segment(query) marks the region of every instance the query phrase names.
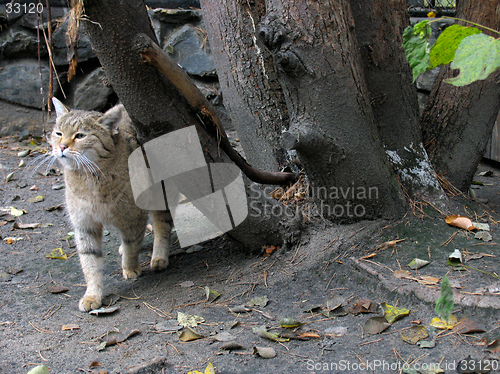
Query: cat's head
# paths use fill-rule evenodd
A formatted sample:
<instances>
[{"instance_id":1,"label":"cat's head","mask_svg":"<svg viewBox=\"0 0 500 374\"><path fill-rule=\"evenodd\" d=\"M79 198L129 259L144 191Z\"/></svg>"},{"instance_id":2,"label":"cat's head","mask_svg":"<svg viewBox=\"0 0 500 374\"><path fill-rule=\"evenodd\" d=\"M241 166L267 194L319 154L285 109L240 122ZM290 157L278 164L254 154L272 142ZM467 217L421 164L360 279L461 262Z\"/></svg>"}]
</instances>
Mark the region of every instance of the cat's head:
<instances>
[{"instance_id":1,"label":"cat's head","mask_svg":"<svg viewBox=\"0 0 500 374\"><path fill-rule=\"evenodd\" d=\"M113 108L103 114L98 112L78 110L70 110L56 98L52 98L57 115L56 121L50 137L50 143L52 147L52 155L58 159L64 168L75 170L89 171L104 159L110 157L115 148L116 135L118 134L120 122L126 115L125 109L120 105Z\"/></svg>"}]
</instances>

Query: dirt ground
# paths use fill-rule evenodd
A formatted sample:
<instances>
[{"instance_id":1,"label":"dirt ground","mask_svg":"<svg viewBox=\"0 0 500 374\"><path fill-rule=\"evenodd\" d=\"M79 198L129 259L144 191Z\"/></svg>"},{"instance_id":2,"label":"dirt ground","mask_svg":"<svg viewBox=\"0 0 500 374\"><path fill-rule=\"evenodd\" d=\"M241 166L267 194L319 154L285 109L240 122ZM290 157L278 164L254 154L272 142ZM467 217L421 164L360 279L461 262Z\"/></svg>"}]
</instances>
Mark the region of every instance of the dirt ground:
<instances>
[{"instance_id":1,"label":"dirt ground","mask_svg":"<svg viewBox=\"0 0 500 374\"><path fill-rule=\"evenodd\" d=\"M210 362L218 373L455 373L458 365L460 373L500 373L496 344L485 346L500 338L499 234L499 171L494 177L477 177L485 184L475 190L478 198L489 198L487 205L459 199L462 209L455 214L466 214L475 221L489 223L493 240L489 242L475 239L473 234L446 224L441 214L429 204L419 205L400 222L362 222L352 225L338 226L317 220L310 224L296 247L284 252L277 250L265 258L262 253L247 253L225 236L196 247L197 251L172 256L169 268L163 272L151 272L146 265L153 235L148 236L145 244L143 276L133 282L121 277L117 233L112 228L104 239L105 269L105 292L113 295L117 312L97 316L79 312L78 301L84 292L84 282L73 241L68 235L72 230L63 207L64 192L62 176L55 169L47 175L24 173L19 161L28 164L37 154L20 158L19 153L36 145L12 138L0 138L0 209L0 251L2 258L0 266L0 373L26 373L37 365L45 364L51 373L187 373L193 370L203 372ZM431 328L429 324L435 315L434 302L439 292L439 280L446 273L455 288L455 317L467 317L481 325L467 334ZM365 322L380 313L353 313L364 307L379 312L378 304L383 302L410 310L409 315L395 322L380 334L370 334ZM203 317L203 322L193 328L202 338L184 343L187 328L175 332L179 313ZM436 343L432 349L404 342L401 337L415 325L426 326L429 336L424 340ZM461 249L467 268L454 271L445 263L455 249ZM406 265L415 257L431 261L428 266L411 271ZM265 326L272 339L279 335L293 339L278 342L267 339L252 329ZM299 328L280 328L280 320L286 317L305 323ZM274 348L275 358L263 358L254 353L256 347ZM100 342L119 330L118 343L105 346ZM55 248L61 248L67 259L46 258ZM404 238L393 247L377 248L383 243ZM396 279L396 270L410 270L406 278ZM20 216L12 216L10 206L26 212ZM492 166L482 165L480 170L490 170ZM37 222L39 227L21 228ZM420 371L409 369L410 364Z\"/></svg>"}]
</instances>

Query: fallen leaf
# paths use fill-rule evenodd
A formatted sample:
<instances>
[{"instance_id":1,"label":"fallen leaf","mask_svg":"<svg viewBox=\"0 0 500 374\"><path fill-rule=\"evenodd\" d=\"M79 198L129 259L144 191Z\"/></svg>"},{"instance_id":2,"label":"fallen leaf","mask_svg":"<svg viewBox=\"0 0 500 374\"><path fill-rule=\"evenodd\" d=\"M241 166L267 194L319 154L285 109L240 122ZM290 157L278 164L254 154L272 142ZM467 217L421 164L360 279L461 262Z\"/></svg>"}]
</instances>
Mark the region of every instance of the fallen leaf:
<instances>
[{"instance_id":1,"label":"fallen leaf","mask_svg":"<svg viewBox=\"0 0 500 374\"><path fill-rule=\"evenodd\" d=\"M429 261L416 258L415 258L406 266L410 267L413 270L417 270L429 264Z\"/></svg>"},{"instance_id":2,"label":"fallen leaf","mask_svg":"<svg viewBox=\"0 0 500 374\"><path fill-rule=\"evenodd\" d=\"M266 339L277 342L286 342L290 340L289 338L281 338L278 333L272 333L268 332L266 327L264 326L260 326L252 328L252 331L259 336Z\"/></svg>"},{"instance_id":3,"label":"fallen leaf","mask_svg":"<svg viewBox=\"0 0 500 374\"><path fill-rule=\"evenodd\" d=\"M28 149L26 150L21 151L16 155L19 157L25 157L30 154L31 151Z\"/></svg>"},{"instance_id":4,"label":"fallen leaf","mask_svg":"<svg viewBox=\"0 0 500 374\"><path fill-rule=\"evenodd\" d=\"M183 288L189 288L193 286L194 286L195 283L192 281L186 281L182 282L178 285L181 286Z\"/></svg>"},{"instance_id":5,"label":"fallen leaf","mask_svg":"<svg viewBox=\"0 0 500 374\"><path fill-rule=\"evenodd\" d=\"M384 316L388 323L392 324L393 323L397 320L406 316L410 314L410 310L403 308L399 308L388 304L384 302L380 304L384 311Z\"/></svg>"},{"instance_id":6,"label":"fallen leaf","mask_svg":"<svg viewBox=\"0 0 500 374\"><path fill-rule=\"evenodd\" d=\"M474 237L477 239L482 240L486 242L492 241L492 236L489 232L485 231L480 231L476 233Z\"/></svg>"},{"instance_id":7,"label":"fallen leaf","mask_svg":"<svg viewBox=\"0 0 500 374\"><path fill-rule=\"evenodd\" d=\"M485 171L478 173L479 176L483 176L488 177L494 176L494 172L491 170L486 170L488 171Z\"/></svg>"},{"instance_id":8,"label":"fallen leaf","mask_svg":"<svg viewBox=\"0 0 500 374\"><path fill-rule=\"evenodd\" d=\"M394 240L388 241L378 245L373 249L375 250L384 250L395 246L398 242L404 241L407 239L397 239L399 240Z\"/></svg>"},{"instance_id":9,"label":"fallen leaf","mask_svg":"<svg viewBox=\"0 0 500 374\"><path fill-rule=\"evenodd\" d=\"M93 361L89 366L89 368L99 367L103 365L100 364L100 362L96 361Z\"/></svg>"},{"instance_id":10,"label":"fallen leaf","mask_svg":"<svg viewBox=\"0 0 500 374\"><path fill-rule=\"evenodd\" d=\"M448 257L447 265L454 266L458 266L462 264L463 262L463 260L461 252L459 249L455 249L453 253L451 253Z\"/></svg>"},{"instance_id":11,"label":"fallen leaf","mask_svg":"<svg viewBox=\"0 0 500 374\"><path fill-rule=\"evenodd\" d=\"M416 344L421 348L434 348L436 344L436 342L434 339L429 341L424 340L418 341Z\"/></svg>"},{"instance_id":12,"label":"fallen leaf","mask_svg":"<svg viewBox=\"0 0 500 374\"><path fill-rule=\"evenodd\" d=\"M105 343L105 346L109 346L117 344L122 342L137 334L141 333L140 332L139 330L133 330L127 333L121 333L118 331L111 331L107 333L103 336L100 339L101 342Z\"/></svg>"},{"instance_id":13,"label":"fallen leaf","mask_svg":"<svg viewBox=\"0 0 500 374\"><path fill-rule=\"evenodd\" d=\"M302 332L298 334L299 337L307 339L316 338L314 339L319 339L322 337L317 333L312 331L308 331L306 332Z\"/></svg>"},{"instance_id":14,"label":"fallen leaf","mask_svg":"<svg viewBox=\"0 0 500 374\"><path fill-rule=\"evenodd\" d=\"M277 355L276 354L275 350L271 347L253 347L253 354L266 359L273 358Z\"/></svg>"},{"instance_id":15,"label":"fallen leaf","mask_svg":"<svg viewBox=\"0 0 500 374\"><path fill-rule=\"evenodd\" d=\"M50 212L60 209L64 208L63 207L63 204L58 204L60 205L53 206L46 208L43 209Z\"/></svg>"},{"instance_id":16,"label":"fallen leaf","mask_svg":"<svg viewBox=\"0 0 500 374\"><path fill-rule=\"evenodd\" d=\"M370 300L363 299L365 300L357 300L355 305L354 303L354 305L350 307L350 310L351 314L358 315L356 314L363 313L377 313L379 305L380 304L374 303Z\"/></svg>"},{"instance_id":17,"label":"fallen leaf","mask_svg":"<svg viewBox=\"0 0 500 374\"><path fill-rule=\"evenodd\" d=\"M206 297L206 301L211 303L221 296L221 293L217 292L219 291L212 290L207 286L205 286L204 289L205 289Z\"/></svg>"},{"instance_id":18,"label":"fallen leaf","mask_svg":"<svg viewBox=\"0 0 500 374\"><path fill-rule=\"evenodd\" d=\"M40 195L39 196L33 197L28 199L28 202L33 203L37 203L42 202L44 201L44 197Z\"/></svg>"},{"instance_id":19,"label":"fallen leaf","mask_svg":"<svg viewBox=\"0 0 500 374\"><path fill-rule=\"evenodd\" d=\"M39 365L30 370L27 374L49 374L49 372L48 368L44 365Z\"/></svg>"},{"instance_id":20,"label":"fallen leaf","mask_svg":"<svg viewBox=\"0 0 500 374\"><path fill-rule=\"evenodd\" d=\"M111 294L108 294L102 298L102 305L108 307L109 307L117 303L121 298L121 296L114 293L109 293Z\"/></svg>"},{"instance_id":21,"label":"fallen leaf","mask_svg":"<svg viewBox=\"0 0 500 374\"><path fill-rule=\"evenodd\" d=\"M177 320L179 325L185 327L195 327L199 324L205 322L205 320L203 317L194 315L189 315L182 312L178 312Z\"/></svg>"},{"instance_id":22,"label":"fallen leaf","mask_svg":"<svg viewBox=\"0 0 500 374\"><path fill-rule=\"evenodd\" d=\"M182 331L179 336L179 339L185 342L186 342L197 340L206 337L198 333L189 327L186 327L186 330Z\"/></svg>"},{"instance_id":23,"label":"fallen leaf","mask_svg":"<svg viewBox=\"0 0 500 374\"><path fill-rule=\"evenodd\" d=\"M446 330L450 330L459 323L457 319L454 315L450 315L448 321L445 320L438 317L434 317L431 321L430 326L434 327L438 329Z\"/></svg>"},{"instance_id":24,"label":"fallen leaf","mask_svg":"<svg viewBox=\"0 0 500 374\"><path fill-rule=\"evenodd\" d=\"M7 183L11 181L15 173L13 172L9 173L5 178L5 182Z\"/></svg>"},{"instance_id":25,"label":"fallen leaf","mask_svg":"<svg viewBox=\"0 0 500 374\"><path fill-rule=\"evenodd\" d=\"M221 345L220 350L233 350L246 349L242 345L233 341Z\"/></svg>"},{"instance_id":26,"label":"fallen leaf","mask_svg":"<svg viewBox=\"0 0 500 374\"><path fill-rule=\"evenodd\" d=\"M252 311L252 309L248 308L244 305L239 305L232 308L229 308L229 309L231 312L236 314L241 313L247 313Z\"/></svg>"},{"instance_id":27,"label":"fallen leaf","mask_svg":"<svg viewBox=\"0 0 500 374\"><path fill-rule=\"evenodd\" d=\"M90 311L89 314L96 315L105 314L109 314L113 313L118 310L119 310L119 306L114 305L116 306L107 307L103 307Z\"/></svg>"},{"instance_id":28,"label":"fallen leaf","mask_svg":"<svg viewBox=\"0 0 500 374\"><path fill-rule=\"evenodd\" d=\"M187 374L215 374L215 369L213 365L209 362L203 373L197 370L188 372Z\"/></svg>"},{"instance_id":29,"label":"fallen leaf","mask_svg":"<svg viewBox=\"0 0 500 374\"><path fill-rule=\"evenodd\" d=\"M490 227L489 224L485 223L472 222L473 226L477 228L478 230L485 231L490 231Z\"/></svg>"},{"instance_id":30,"label":"fallen leaf","mask_svg":"<svg viewBox=\"0 0 500 374\"><path fill-rule=\"evenodd\" d=\"M300 326L304 324L303 323L299 321L295 320L291 318L284 318L280 320L280 326L284 328L295 328Z\"/></svg>"},{"instance_id":31,"label":"fallen leaf","mask_svg":"<svg viewBox=\"0 0 500 374\"><path fill-rule=\"evenodd\" d=\"M67 292L69 289L67 287L60 285L59 285L55 284L57 285L48 286L47 288L47 292L54 294L58 294L60 293Z\"/></svg>"},{"instance_id":32,"label":"fallen leaf","mask_svg":"<svg viewBox=\"0 0 500 374\"><path fill-rule=\"evenodd\" d=\"M347 328L343 326L338 326L334 327L331 327L324 330L325 336L329 338L338 337L344 336L347 332Z\"/></svg>"},{"instance_id":33,"label":"fallen leaf","mask_svg":"<svg viewBox=\"0 0 500 374\"><path fill-rule=\"evenodd\" d=\"M425 326L417 325L415 325L410 328L402 331L401 334L401 339L405 342L409 344L414 345L419 341L424 339L428 337L430 335L429 334Z\"/></svg>"},{"instance_id":34,"label":"fallen leaf","mask_svg":"<svg viewBox=\"0 0 500 374\"><path fill-rule=\"evenodd\" d=\"M486 350L490 353L500 353L500 339L495 339L495 340L488 344Z\"/></svg>"},{"instance_id":35,"label":"fallen leaf","mask_svg":"<svg viewBox=\"0 0 500 374\"><path fill-rule=\"evenodd\" d=\"M432 276L420 276L417 280L418 283L426 285L437 285L440 281L440 279Z\"/></svg>"},{"instance_id":36,"label":"fallen leaf","mask_svg":"<svg viewBox=\"0 0 500 374\"><path fill-rule=\"evenodd\" d=\"M13 207L10 207L10 214L13 216L17 217L21 216L27 212L25 210L21 210Z\"/></svg>"},{"instance_id":37,"label":"fallen leaf","mask_svg":"<svg viewBox=\"0 0 500 374\"><path fill-rule=\"evenodd\" d=\"M75 324L69 324L67 325L63 325L62 327L62 331L73 330L79 329L80 328L79 325Z\"/></svg>"},{"instance_id":38,"label":"fallen leaf","mask_svg":"<svg viewBox=\"0 0 500 374\"><path fill-rule=\"evenodd\" d=\"M405 278L411 276L411 272L407 270L404 270L400 269L402 270L397 270L393 273L396 278L399 279Z\"/></svg>"},{"instance_id":39,"label":"fallen leaf","mask_svg":"<svg viewBox=\"0 0 500 374\"><path fill-rule=\"evenodd\" d=\"M173 319L169 319L171 320L163 321L154 325L155 330L159 332L169 332L178 331L182 329L182 326L179 326L178 321Z\"/></svg>"},{"instance_id":40,"label":"fallen leaf","mask_svg":"<svg viewBox=\"0 0 500 374\"><path fill-rule=\"evenodd\" d=\"M33 223L27 224L16 222L15 222L13 226L14 229L33 229L41 227L43 225L40 223Z\"/></svg>"},{"instance_id":41,"label":"fallen leaf","mask_svg":"<svg viewBox=\"0 0 500 374\"><path fill-rule=\"evenodd\" d=\"M485 331L485 327L481 325L475 321L468 318L469 317L463 316L465 317L462 317L458 324L453 328L453 331L455 331L461 334L482 333L486 332Z\"/></svg>"},{"instance_id":42,"label":"fallen leaf","mask_svg":"<svg viewBox=\"0 0 500 374\"><path fill-rule=\"evenodd\" d=\"M251 299L249 303L246 304L246 306L253 307L251 306L256 306L265 307L268 303L269 300L267 296L261 296L259 297L255 297Z\"/></svg>"},{"instance_id":43,"label":"fallen leaf","mask_svg":"<svg viewBox=\"0 0 500 374\"><path fill-rule=\"evenodd\" d=\"M464 229L470 231L476 229L473 225L471 220L467 217L458 215L451 215L444 218L447 224Z\"/></svg>"},{"instance_id":44,"label":"fallen leaf","mask_svg":"<svg viewBox=\"0 0 500 374\"><path fill-rule=\"evenodd\" d=\"M221 332L215 335L214 338L216 341L223 342L227 342L232 341L236 339L236 337L228 332L224 332Z\"/></svg>"},{"instance_id":45,"label":"fallen leaf","mask_svg":"<svg viewBox=\"0 0 500 374\"><path fill-rule=\"evenodd\" d=\"M365 323L364 327L364 331L372 335L378 334L385 330L389 327L391 326L391 324L387 322L385 318L380 316L378 317L373 317L368 319Z\"/></svg>"},{"instance_id":46,"label":"fallen leaf","mask_svg":"<svg viewBox=\"0 0 500 374\"><path fill-rule=\"evenodd\" d=\"M67 255L62 248L54 248L50 253L45 255L46 258L53 259L60 259L65 260L67 259Z\"/></svg>"}]
</instances>

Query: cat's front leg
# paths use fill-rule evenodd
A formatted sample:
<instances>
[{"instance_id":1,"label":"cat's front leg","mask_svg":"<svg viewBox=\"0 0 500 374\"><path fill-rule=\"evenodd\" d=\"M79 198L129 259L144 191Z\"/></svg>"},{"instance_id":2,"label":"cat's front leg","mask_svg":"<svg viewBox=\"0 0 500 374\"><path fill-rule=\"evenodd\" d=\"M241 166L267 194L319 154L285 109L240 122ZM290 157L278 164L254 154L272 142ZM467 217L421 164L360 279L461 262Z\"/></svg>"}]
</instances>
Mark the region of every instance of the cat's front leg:
<instances>
[{"instance_id":1,"label":"cat's front leg","mask_svg":"<svg viewBox=\"0 0 500 374\"><path fill-rule=\"evenodd\" d=\"M87 312L100 307L103 293L103 274L102 242L102 225L96 223L95 225L91 226L75 228L75 235L77 243L77 248L83 273L85 278L87 287L84 295L79 304L79 309L84 312Z\"/></svg>"}]
</instances>

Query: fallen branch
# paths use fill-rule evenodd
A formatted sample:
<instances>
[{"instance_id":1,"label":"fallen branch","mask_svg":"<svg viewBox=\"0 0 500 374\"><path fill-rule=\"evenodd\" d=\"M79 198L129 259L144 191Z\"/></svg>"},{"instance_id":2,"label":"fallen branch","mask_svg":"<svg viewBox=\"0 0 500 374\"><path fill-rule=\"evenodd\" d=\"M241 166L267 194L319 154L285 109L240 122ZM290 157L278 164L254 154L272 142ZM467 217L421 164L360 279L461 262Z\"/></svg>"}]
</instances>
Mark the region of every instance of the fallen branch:
<instances>
[{"instance_id":1,"label":"fallen branch","mask_svg":"<svg viewBox=\"0 0 500 374\"><path fill-rule=\"evenodd\" d=\"M257 169L248 164L246 160L235 150L232 147L214 109L200 91L192 82L186 72L180 67L152 40L146 34L139 34L136 38L136 47L142 58L143 62L154 67L175 86L181 95L185 98L192 109L197 115L201 123L209 134L215 139L221 148L227 155L243 172L248 178L254 182L264 184L286 185L295 183L298 178L298 174L283 172L269 172Z\"/></svg>"}]
</instances>

